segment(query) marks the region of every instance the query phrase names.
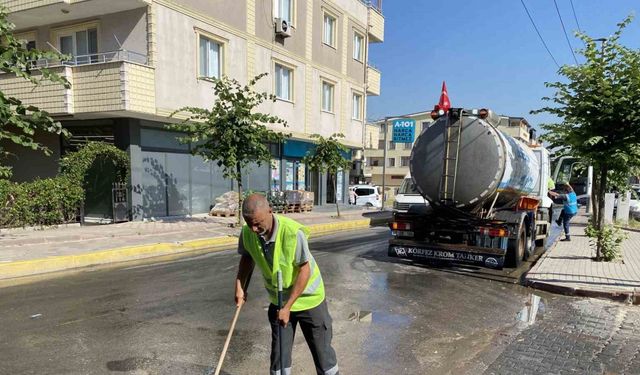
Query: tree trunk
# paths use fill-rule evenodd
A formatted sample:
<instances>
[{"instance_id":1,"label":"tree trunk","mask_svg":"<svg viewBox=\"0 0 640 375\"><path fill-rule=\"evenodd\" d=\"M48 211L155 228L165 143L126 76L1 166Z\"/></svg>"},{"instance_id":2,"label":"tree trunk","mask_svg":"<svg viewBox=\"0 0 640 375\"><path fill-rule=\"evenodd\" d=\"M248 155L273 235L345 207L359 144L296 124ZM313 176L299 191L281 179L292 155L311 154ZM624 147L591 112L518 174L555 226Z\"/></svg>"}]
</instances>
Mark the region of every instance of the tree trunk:
<instances>
[{"instance_id":1,"label":"tree trunk","mask_svg":"<svg viewBox=\"0 0 640 375\"><path fill-rule=\"evenodd\" d=\"M239 226L243 226L242 207L243 200L242 197L242 178L241 167L239 163L237 163L236 166L236 170L238 178L237 180L238 192L239 195L238 200L238 209L237 213L238 217L237 222Z\"/></svg>"},{"instance_id":2,"label":"tree trunk","mask_svg":"<svg viewBox=\"0 0 640 375\"><path fill-rule=\"evenodd\" d=\"M600 182L599 173L599 168L593 175L592 187L591 202L591 210L592 208L591 221L595 228L595 226L598 221L599 209L599 204L601 195L600 194L600 187L599 180Z\"/></svg>"},{"instance_id":3,"label":"tree trunk","mask_svg":"<svg viewBox=\"0 0 640 375\"><path fill-rule=\"evenodd\" d=\"M596 260L601 261L602 249L603 245L602 243L603 237L602 239L604 224L604 209L605 201L604 196L606 191L607 181L608 166L605 164L601 165L599 170L598 187L598 200L596 221L594 222L595 226L598 231L597 243L596 250Z\"/></svg>"},{"instance_id":4,"label":"tree trunk","mask_svg":"<svg viewBox=\"0 0 640 375\"><path fill-rule=\"evenodd\" d=\"M334 194L335 201L337 213L337 217L340 218L339 202L338 201L337 196L338 198L337 189L337 174L334 174L332 178L333 178Z\"/></svg>"}]
</instances>

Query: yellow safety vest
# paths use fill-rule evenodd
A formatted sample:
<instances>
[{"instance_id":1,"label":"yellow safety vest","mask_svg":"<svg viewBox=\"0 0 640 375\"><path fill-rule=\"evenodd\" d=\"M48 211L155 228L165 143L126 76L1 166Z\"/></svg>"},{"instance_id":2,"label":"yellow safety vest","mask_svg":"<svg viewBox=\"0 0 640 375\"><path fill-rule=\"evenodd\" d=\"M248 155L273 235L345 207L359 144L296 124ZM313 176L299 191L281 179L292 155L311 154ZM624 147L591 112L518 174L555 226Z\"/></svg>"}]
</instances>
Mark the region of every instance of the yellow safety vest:
<instances>
[{"instance_id":1,"label":"yellow safety vest","mask_svg":"<svg viewBox=\"0 0 640 375\"><path fill-rule=\"evenodd\" d=\"M310 232L307 228L293 220L279 215L274 215L279 224L273 251L273 264L268 264L263 251L258 235L250 230L246 224L243 226L241 234L244 247L250 255L262 273L265 287L268 291L270 302L277 306L277 270L282 271L283 287L283 302L287 301L300 269L294 264L298 230L302 230L308 239ZM292 306L291 311L304 311L318 306L325 298L324 286L319 268L312 257L309 261L311 269L311 274L305 289Z\"/></svg>"}]
</instances>

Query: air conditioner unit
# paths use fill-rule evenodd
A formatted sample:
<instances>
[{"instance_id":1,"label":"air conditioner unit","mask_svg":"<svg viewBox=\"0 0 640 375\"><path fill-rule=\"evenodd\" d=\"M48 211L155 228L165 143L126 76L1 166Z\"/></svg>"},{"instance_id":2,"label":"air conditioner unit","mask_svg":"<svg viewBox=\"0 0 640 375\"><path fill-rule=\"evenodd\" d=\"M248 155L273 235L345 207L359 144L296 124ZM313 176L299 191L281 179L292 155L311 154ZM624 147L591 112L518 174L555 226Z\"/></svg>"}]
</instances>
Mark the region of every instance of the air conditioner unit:
<instances>
[{"instance_id":1,"label":"air conditioner unit","mask_svg":"<svg viewBox=\"0 0 640 375\"><path fill-rule=\"evenodd\" d=\"M285 20L281 18L276 18L275 21L276 22L275 29L276 34L282 37L286 38L291 36L291 32L289 23Z\"/></svg>"}]
</instances>

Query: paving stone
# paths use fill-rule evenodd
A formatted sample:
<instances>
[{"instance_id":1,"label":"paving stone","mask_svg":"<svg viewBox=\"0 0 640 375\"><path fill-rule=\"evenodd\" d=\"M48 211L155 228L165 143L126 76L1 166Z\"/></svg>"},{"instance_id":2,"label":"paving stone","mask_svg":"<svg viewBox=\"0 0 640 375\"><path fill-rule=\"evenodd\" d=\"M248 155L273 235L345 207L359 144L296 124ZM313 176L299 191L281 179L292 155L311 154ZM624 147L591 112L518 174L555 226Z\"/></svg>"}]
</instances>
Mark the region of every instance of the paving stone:
<instances>
[{"instance_id":1,"label":"paving stone","mask_svg":"<svg viewBox=\"0 0 640 375\"><path fill-rule=\"evenodd\" d=\"M615 262L594 262L595 250L590 246L588 237L584 235L584 226L588 220L588 216L582 212L573 219L571 228L572 242L559 242L543 255L532 269L526 274L526 281L534 286L538 283L537 287L552 290L568 292L571 290L592 293L596 292L613 297L617 291L629 295L640 292L640 233L628 231L628 239L622 243L622 259Z\"/></svg>"},{"instance_id":2,"label":"paving stone","mask_svg":"<svg viewBox=\"0 0 640 375\"><path fill-rule=\"evenodd\" d=\"M538 321L518 334L513 341L487 369L485 374L500 374L504 373L519 374L578 374L582 375L629 374L640 374L640 328L637 324L640 314L638 307L603 300L585 299L577 299L569 304L552 300L544 301L546 308L545 319Z\"/></svg>"}]
</instances>

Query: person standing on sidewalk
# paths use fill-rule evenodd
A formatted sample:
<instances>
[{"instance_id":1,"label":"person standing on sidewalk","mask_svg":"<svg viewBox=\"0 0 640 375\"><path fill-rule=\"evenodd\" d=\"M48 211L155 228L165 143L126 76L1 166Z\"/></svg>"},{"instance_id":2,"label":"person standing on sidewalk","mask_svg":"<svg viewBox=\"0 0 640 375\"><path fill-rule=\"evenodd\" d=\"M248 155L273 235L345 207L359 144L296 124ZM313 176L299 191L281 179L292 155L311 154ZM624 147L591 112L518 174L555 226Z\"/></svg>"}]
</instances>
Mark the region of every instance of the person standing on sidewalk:
<instances>
[{"instance_id":1,"label":"person standing on sidewalk","mask_svg":"<svg viewBox=\"0 0 640 375\"><path fill-rule=\"evenodd\" d=\"M563 202L563 208L558 219L556 221L556 225L564 227L565 238L560 241L571 241L570 237L569 224L570 220L577 214L577 196L569 183L560 183L560 189L561 193L550 191L549 192L550 197L555 200L559 200Z\"/></svg>"},{"instance_id":2,"label":"person standing on sidewalk","mask_svg":"<svg viewBox=\"0 0 640 375\"><path fill-rule=\"evenodd\" d=\"M259 194L252 194L243 202L242 213L247 225L243 226L239 240L238 252L241 256L235 287L235 302L238 307L246 301L246 292L242 286L256 264L260 270L271 302L268 311L268 316L272 332L270 366L270 375L291 375L293 339L298 324L301 328L312 355L317 374L322 375L334 375L339 374L335 350L331 347L332 333L332 321L325 299L325 290L319 268L309 250L308 241L309 229L289 218L273 214L266 198ZM284 306L278 311L277 304L277 271L281 271L283 280ZM281 358L278 330L278 325L282 325L281 336L283 351ZM279 363L282 357L283 364Z\"/></svg>"}]
</instances>

